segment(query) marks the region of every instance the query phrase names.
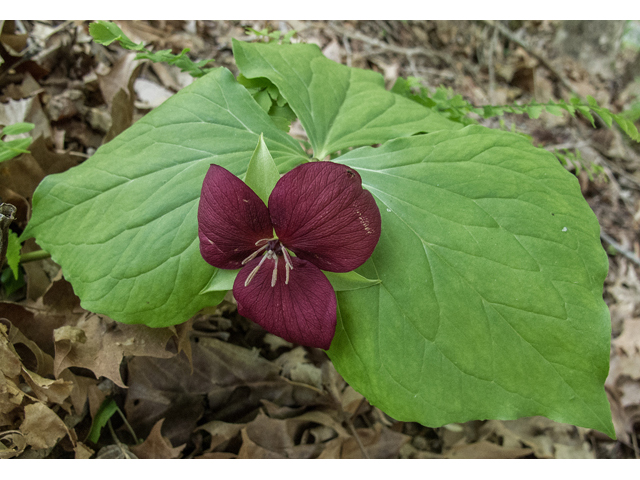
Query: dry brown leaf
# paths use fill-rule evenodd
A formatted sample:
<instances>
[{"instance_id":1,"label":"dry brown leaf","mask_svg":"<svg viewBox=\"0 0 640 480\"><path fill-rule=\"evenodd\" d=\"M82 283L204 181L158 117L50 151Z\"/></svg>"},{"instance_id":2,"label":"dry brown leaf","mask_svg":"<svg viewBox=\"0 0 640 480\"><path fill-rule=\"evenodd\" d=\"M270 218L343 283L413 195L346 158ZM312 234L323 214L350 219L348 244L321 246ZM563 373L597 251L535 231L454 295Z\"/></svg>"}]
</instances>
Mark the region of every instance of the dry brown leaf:
<instances>
[{"instance_id":1,"label":"dry brown leaf","mask_svg":"<svg viewBox=\"0 0 640 480\"><path fill-rule=\"evenodd\" d=\"M480 434L483 439L488 438L493 432L502 438L502 446L506 448L518 448L523 444L531 449L537 458L593 458L595 457L586 438L587 429L557 422L539 416L537 417L528 417L510 421L502 421L492 420L485 423L480 429Z\"/></svg>"},{"instance_id":2,"label":"dry brown leaf","mask_svg":"<svg viewBox=\"0 0 640 480\"><path fill-rule=\"evenodd\" d=\"M43 449L52 447L69 432L63 421L52 410L42 403L35 403L24 407L25 418L20 426L20 430L23 434L27 443L34 449Z\"/></svg>"},{"instance_id":3,"label":"dry brown leaf","mask_svg":"<svg viewBox=\"0 0 640 480\"><path fill-rule=\"evenodd\" d=\"M22 367L20 359L7 334L8 330L7 326L4 323L0 323L0 373L5 376L11 378L16 377L20 374Z\"/></svg>"},{"instance_id":4,"label":"dry brown leaf","mask_svg":"<svg viewBox=\"0 0 640 480\"><path fill-rule=\"evenodd\" d=\"M640 356L640 318L628 318L623 321L622 332L619 336L612 341L612 346L617 349L621 353L623 353L629 356L633 355ZM640 303L640 298L638 300Z\"/></svg>"},{"instance_id":5,"label":"dry brown leaf","mask_svg":"<svg viewBox=\"0 0 640 480\"><path fill-rule=\"evenodd\" d=\"M383 427L380 423L376 423L373 428L363 428L355 430L361 443L365 450L366 454L369 458L397 458L403 445L409 441L411 437L391 430L389 428ZM327 447L318 458L334 458L357 459L366 458L356 438L352 436L346 437L341 436L328 442Z\"/></svg>"},{"instance_id":6,"label":"dry brown leaf","mask_svg":"<svg viewBox=\"0 0 640 480\"><path fill-rule=\"evenodd\" d=\"M29 339L33 341L46 353L53 356L55 352L54 348L53 333L55 329L65 325L74 325L84 312L79 306L79 299L74 295L70 284L61 278L61 274L53 281L44 295L36 300L29 300L20 304L8 302L0 302L0 317L5 317L11 319L11 323L16 327Z\"/></svg>"},{"instance_id":7,"label":"dry brown leaf","mask_svg":"<svg viewBox=\"0 0 640 480\"><path fill-rule=\"evenodd\" d=\"M279 375L280 367L259 356L257 351L253 351L212 338L193 337L193 370L185 356L178 356L168 360L139 357L128 360L129 382L130 386L125 403L127 417L135 430L144 436L159 419L166 418L164 434L175 444L186 442L203 412L205 399L213 416L209 419L242 424L252 418L261 405L261 399L267 399L280 406L322 405L328 402L322 392L309 386L289 381Z\"/></svg>"},{"instance_id":8,"label":"dry brown leaf","mask_svg":"<svg viewBox=\"0 0 640 480\"><path fill-rule=\"evenodd\" d=\"M111 117L111 126L104 139L105 142L109 141L130 126L133 122L133 107L135 96L133 85L141 66L141 61L135 60L136 52L129 52L121 57L112 68L110 72L104 75L98 75L98 82L104 99L107 104Z\"/></svg>"},{"instance_id":9,"label":"dry brown leaf","mask_svg":"<svg viewBox=\"0 0 640 480\"><path fill-rule=\"evenodd\" d=\"M127 445L121 444L114 444L103 447L99 450L97 456L98 459L137 459L137 456L131 452Z\"/></svg>"},{"instance_id":10,"label":"dry brown leaf","mask_svg":"<svg viewBox=\"0 0 640 480\"><path fill-rule=\"evenodd\" d=\"M227 452L208 452L196 457L193 458L196 459L235 459L239 457L235 454Z\"/></svg>"},{"instance_id":11,"label":"dry brown leaf","mask_svg":"<svg viewBox=\"0 0 640 480\"><path fill-rule=\"evenodd\" d=\"M27 443L23 433L17 430L8 430L0 433L0 459L4 459L13 458L21 454L25 450Z\"/></svg>"},{"instance_id":12,"label":"dry brown leaf","mask_svg":"<svg viewBox=\"0 0 640 480\"><path fill-rule=\"evenodd\" d=\"M506 448L482 439L481 441L473 443L454 446L454 447L445 453L444 458L473 459L510 459L521 458L531 454L532 450L528 448Z\"/></svg>"},{"instance_id":13,"label":"dry brown leaf","mask_svg":"<svg viewBox=\"0 0 640 480\"><path fill-rule=\"evenodd\" d=\"M61 379L53 380L45 378L35 373L23 368L23 377L34 393L37 398L43 402L53 402L62 405L69 396L74 388L74 384L72 382Z\"/></svg>"},{"instance_id":14,"label":"dry brown leaf","mask_svg":"<svg viewBox=\"0 0 640 480\"><path fill-rule=\"evenodd\" d=\"M165 419L161 419L155 424L147 438L142 444L133 446L129 449L139 458L144 459L174 459L179 457L186 444L183 444L177 447L172 447L171 442L161 435L161 429Z\"/></svg>"},{"instance_id":15,"label":"dry brown leaf","mask_svg":"<svg viewBox=\"0 0 640 480\"><path fill-rule=\"evenodd\" d=\"M169 328L154 329L141 325L131 325L117 324L111 320L94 314L89 314L79 320L75 327L67 326L59 328L54 331L55 350L54 373L56 377L66 368L77 366L89 369L98 377L105 376L121 387L125 386L120 375L120 364L124 355L141 355L167 358L175 355L165 349L167 344L174 334Z\"/></svg>"},{"instance_id":16,"label":"dry brown leaf","mask_svg":"<svg viewBox=\"0 0 640 480\"><path fill-rule=\"evenodd\" d=\"M135 106L140 109L152 109L157 107L173 95L173 92L154 82L144 78L138 78L134 83L134 88L138 101L134 102Z\"/></svg>"},{"instance_id":17,"label":"dry brown leaf","mask_svg":"<svg viewBox=\"0 0 640 480\"><path fill-rule=\"evenodd\" d=\"M247 433L245 428L241 429L242 440L242 444L238 453L238 459L279 459L286 458L284 455L268 450L258 445L252 441Z\"/></svg>"},{"instance_id":18,"label":"dry brown leaf","mask_svg":"<svg viewBox=\"0 0 640 480\"><path fill-rule=\"evenodd\" d=\"M165 63L153 62L151 67L161 81L164 86L171 89L176 92L193 83L194 79L188 72L182 72L180 68L174 65L169 65Z\"/></svg>"},{"instance_id":19,"label":"dry brown leaf","mask_svg":"<svg viewBox=\"0 0 640 480\"><path fill-rule=\"evenodd\" d=\"M52 374L53 364L53 359L41 350L37 344L26 337L16 326L5 320L10 328L7 333L9 342L12 343L21 360L23 365L33 371L42 376L46 376Z\"/></svg>"},{"instance_id":20,"label":"dry brown leaf","mask_svg":"<svg viewBox=\"0 0 640 480\"><path fill-rule=\"evenodd\" d=\"M356 414L356 412L365 399L364 396L354 390L351 386L347 385L344 391L343 390L341 401L343 410L348 413L352 416Z\"/></svg>"},{"instance_id":21,"label":"dry brown leaf","mask_svg":"<svg viewBox=\"0 0 640 480\"><path fill-rule=\"evenodd\" d=\"M88 459L92 457L95 452L90 448L81 442L76 442L78 443L74 446L75 458L76 459Z\"/></svg>"},{"instance_id":22,"label":"dry brown leaf","mask_svg":"<svg viewBox=\"0 0 640 480\"><path fill-rule=\"evenodd\" d=\"M114 98L118 91L123 90L128 94L133 93L132 86L136 76L141 66L142 61L135 60L136 52L128 52L121 57L111 69L109 73L102 75L98 74L98 82L104 99L113 113L112 103Z\"/></svg>"},{"instance_id":23,"label":"dry brown leaf","mask_svg":"<svg viewBox=\"0 0 640 480\"><path fill-rule=\"evenodd\" d=\"M237 436L240 431L246 424L235 424L218 421L211 421L197 428L197 430L203 430L209 433L211 437L210 445L206 452L211 452L217 450L224 450L227 446L230 440Z\"/></svg>"}]
</instances>

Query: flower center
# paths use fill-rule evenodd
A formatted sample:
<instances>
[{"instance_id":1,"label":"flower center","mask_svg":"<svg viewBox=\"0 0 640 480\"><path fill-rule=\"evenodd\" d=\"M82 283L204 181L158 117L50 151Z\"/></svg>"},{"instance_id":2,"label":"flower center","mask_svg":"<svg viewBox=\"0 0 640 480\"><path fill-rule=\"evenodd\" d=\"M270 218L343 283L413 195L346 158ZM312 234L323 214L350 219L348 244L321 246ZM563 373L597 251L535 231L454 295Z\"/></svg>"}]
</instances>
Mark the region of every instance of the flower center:
<instances>
[{"instance_id":1,"label":"flower center","mask_svg":"<svg viewBox=\"0 0 640 480\"><path fill-rule=\"evenodd\" d=\"M242 265L246 264L258 256L257 255L264 251L262 258L257 266L251 272L243 284L247 287L258 272L260 268L267 259L275 260L272 273L271 287L275 286L277 280L278 266L278 256L284 256L286 277L285 284L289 284L289 271L293 269L291 258L287 250L277 238L260 239L254 244L260 247L249 256L242 261Z\"/></svg>"}]
</instances>

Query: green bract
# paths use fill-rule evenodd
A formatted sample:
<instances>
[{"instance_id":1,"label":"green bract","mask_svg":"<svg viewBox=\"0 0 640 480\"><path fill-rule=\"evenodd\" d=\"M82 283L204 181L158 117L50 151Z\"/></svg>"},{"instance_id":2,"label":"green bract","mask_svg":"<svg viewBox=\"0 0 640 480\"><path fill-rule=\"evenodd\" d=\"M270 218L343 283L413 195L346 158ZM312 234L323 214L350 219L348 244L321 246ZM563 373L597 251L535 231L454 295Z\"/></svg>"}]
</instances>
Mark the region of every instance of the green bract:
<instances>
[{"instance_id":1,"label":"green bract","mask_svg":"<svg viewBox=\"0 0 640 480\"><path fill-rule=\"evenodd\" d=\"M550 153L533 147L520 136L479 127L468 127L463 130L395 140L379 148L361 148L338 159L361 173L364 187L374 193L382 214L382 237L372 257L359 272L370 278L379 278L383 283L368 289L338 293L340 316L330 356L341 375L367 398L395 418L420 422L432 426L483 418L511 419L541 414L557 421L595 428L613 436L609 406L603 387L608 371L610 327L609 312L602 298L602 285L608 269L607 257L600 245L598 220L582 197L577 179L562 168Z\"/></svg>"},{"instance_id":2,"label":"green bract","mask_svg":"<svg viewBox=\"0 0 640 480\"><path fill-rule=\"evenodd\" d=\"M599 240L599 224L581 195L577 180L548 153L532 146L521 136L476 126L462 128L423 105L386 90L380 74L346 67L326 59L315 45L248 44L234 41L234 54L243 76L283 99L305 128L316 158L364 145L334 159L360 172L364 187L374 195L382 216L382 236L372 257L357 271L331 280L338 297L338 327L329 355L344 378L372 402L397 419L433 426L484 418L511 419L534 414L614 434L603 384L608 371L610 320L601 292L608 262ZM255 173L265 170L270 154L280 174L309 159L297 142L280 130L249 92L226 69L215 69L136 123L79 167L45 178L34 195L34 212L25 236L34 236L61 266L85 307L123 322L162 326L182 323L201 308L219 303L237 272L220 273L201 258L198 246L196 213L202 181L211 162L243 178L255 150ZM276 177L272 168L261 192L265 196ZM261 133L265 144L256 150Z\"/></svg>"},{"instance_id":3,"label":"green bract","mask_svg":"<svg viewBox=\"0 0 640 480\"><path fill-rule=\"evenodd\" d=\"M99 149L94 156L79 166L62 174L47 176L34 194L34 213L24 237L36 236L39 244L51 253L87 309L105 314L123 323L143 323L153 327L173 325L184 322L203 307L220 303L225 292L200 293L216 271L201 258L199 251L196 214L202 181L210 163L216 163L239 175L243 176L261 133L277 165L284 171L307 159L296 141L274 126L267 115L225 68L216 70L178 93L115 139Z\"/></svg>"}]
</instances>

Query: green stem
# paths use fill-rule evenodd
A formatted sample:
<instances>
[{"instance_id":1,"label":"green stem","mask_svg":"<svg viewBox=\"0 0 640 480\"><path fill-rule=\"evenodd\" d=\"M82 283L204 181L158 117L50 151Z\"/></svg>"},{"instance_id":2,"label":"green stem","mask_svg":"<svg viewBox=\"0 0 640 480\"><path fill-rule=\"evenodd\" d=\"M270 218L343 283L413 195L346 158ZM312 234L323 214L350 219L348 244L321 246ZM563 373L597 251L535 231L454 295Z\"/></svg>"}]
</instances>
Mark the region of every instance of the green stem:
<instances>
[{"instance_id":1,"label":"green stem","mask_svg":"<svg viewBox=\"0 0 640 480\"><path fill-rule=\"evenodd\" d=\"M22 254L20 259L20 263L26 263L45 259L51 257L50 253L44 250L36 250L38 251L29 252Z\"/></svg>"},{"instance_id":2,"label":"green stem","mask_svg":"<svg viewBox=\"0 0 640 480\"><path fill-rule=\"evenodd\" d=\"M116 411L117 411L124 422L125 425L133 437L136 444L140 444L141 442L136 435L132 427L128 421L127 420L124 414L121 410L120 408L116 407Z\"/></svg>"}]
</instances>

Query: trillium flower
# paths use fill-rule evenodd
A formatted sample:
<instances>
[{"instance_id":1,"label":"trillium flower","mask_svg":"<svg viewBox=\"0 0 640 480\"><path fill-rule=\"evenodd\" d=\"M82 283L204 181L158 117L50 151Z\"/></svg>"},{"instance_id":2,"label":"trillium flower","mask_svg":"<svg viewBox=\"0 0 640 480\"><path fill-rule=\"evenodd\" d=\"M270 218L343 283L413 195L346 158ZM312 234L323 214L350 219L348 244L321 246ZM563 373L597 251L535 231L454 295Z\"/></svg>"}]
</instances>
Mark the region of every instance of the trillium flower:
<instances>
[{"instance_id":1,"label":"trillium flower","mask_svg":"<svg viewBox=\"0 0 640 480\"><path fill-rule=\"evenodd\" d=\"M201 254L209 264L222 269L241 269L234 282L233 293L238 305L239 314L256 322L266 330L286 340L308 346L328 349L335 332L336 322L336 297L330 282L321 270L333 272L348 272L362 265L372 253L380 237L381 217L373 196L363 188L359 174L347 166L329 162L313 162L300 165L279 179L269 197L268 206L240 179L222 167L212 164L203 183L198 213L199 237Z\"/></svg>"}]
</instances>

